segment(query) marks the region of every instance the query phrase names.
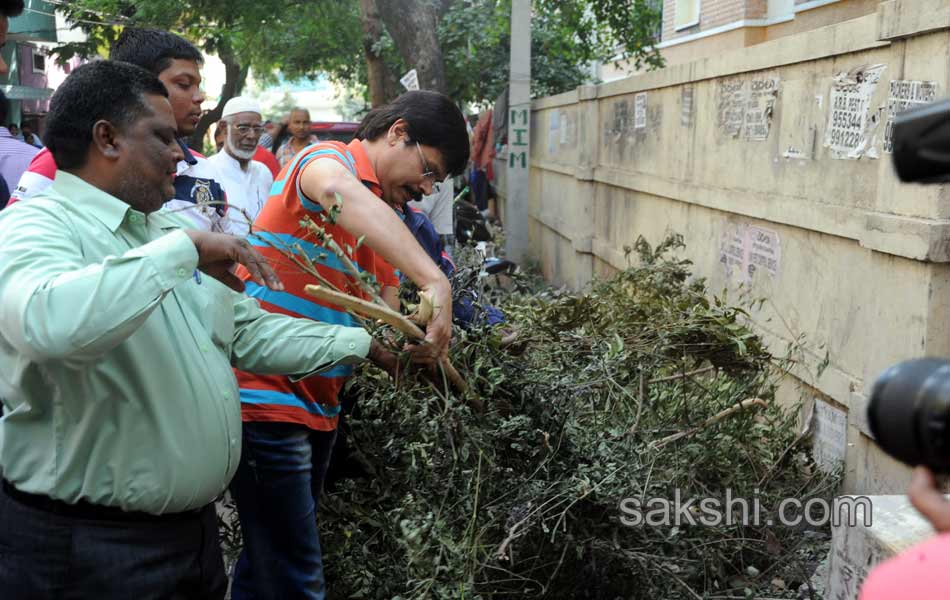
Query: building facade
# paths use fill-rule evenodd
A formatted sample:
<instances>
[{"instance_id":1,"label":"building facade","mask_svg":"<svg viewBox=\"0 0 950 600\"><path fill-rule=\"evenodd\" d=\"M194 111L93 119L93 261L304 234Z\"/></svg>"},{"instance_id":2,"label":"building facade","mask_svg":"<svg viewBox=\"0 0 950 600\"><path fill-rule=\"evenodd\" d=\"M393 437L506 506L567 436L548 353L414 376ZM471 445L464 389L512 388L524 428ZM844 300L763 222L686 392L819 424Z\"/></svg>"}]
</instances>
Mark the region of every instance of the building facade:
<instances>
[{"instance_id":1,"label":"building facade","mask_svg":"<svg viewBox=\"0 0 950 600\"><path fill-rule=\"evenodd\" d=\"M49 51L61 40L57 32L66 30L62 20L56 17L54 4L43 0L27 0L25 10L21 15L10 20L6 45L0 51L9 68L8 74L0 76L0 88L6 95L10 104L8 123L31 125L41 136L49 106L49 100L54 90L77 64L75 60L64 66L58 66Z\"/></svg>"},{"instance_id":2,"label":"building facade","mask_svg":"<svg viewBox=\"0 0 950 600\"><path fill-rule=\"evenodd\" d=\"M667 65L684 63L725 52L748 47L875 13L882 0L662 0L662 24L659 45ZM600 76L606 82L629 76L629 66L622 63L618 65L606 64L602 66Z\"/></svg>"}]
</instances>

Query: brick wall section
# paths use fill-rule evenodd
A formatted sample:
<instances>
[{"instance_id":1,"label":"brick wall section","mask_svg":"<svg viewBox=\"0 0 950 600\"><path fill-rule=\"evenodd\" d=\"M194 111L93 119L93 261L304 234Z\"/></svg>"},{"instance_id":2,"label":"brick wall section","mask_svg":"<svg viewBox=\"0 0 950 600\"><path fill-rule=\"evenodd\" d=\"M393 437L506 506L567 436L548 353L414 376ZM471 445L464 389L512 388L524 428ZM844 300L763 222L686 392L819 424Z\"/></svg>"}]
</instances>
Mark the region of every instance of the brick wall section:
<instances>
[{"instance_id":1,"label":"brick wall section","mask_svg":"<svg viewBox=\"0 0 950 600\"><path fill-rule=\"evenodd\" d=\"M712 29L747 18L759 18L757 17L746 17L747 11L747 5L751 5L765 7L767 0L701 0L700 11L700 23L696 26L679 31L675 31L675 16L676 0L665 0L663 16L663 31L662 40L666 41Z\"/></svg>"},{"instance_id":2,"label":"brick wall section","mask_svg":"<svg viewBox=\"0 0 950 600\"><path fill-rule=\"evenodd\" d=\"M765 19L768 15L768 0L747 0L745 18L748 19Z\"/></svg>"},{"instance_id":3,"label":"brick wall section","mask_svg":"<svg viewBox=\"0 0 950 600\"><path fill-rule=\"evenodd\" d=\"M768 0L701 0L700 13L700 21L698 25L685 30L675 31L675 14L676 0L663 0L662 40L665 41L697 33L718 27L744 19L766 19L768 15ZM796 7L814 0L795 0Z\"/></svg>"}]
</instances>

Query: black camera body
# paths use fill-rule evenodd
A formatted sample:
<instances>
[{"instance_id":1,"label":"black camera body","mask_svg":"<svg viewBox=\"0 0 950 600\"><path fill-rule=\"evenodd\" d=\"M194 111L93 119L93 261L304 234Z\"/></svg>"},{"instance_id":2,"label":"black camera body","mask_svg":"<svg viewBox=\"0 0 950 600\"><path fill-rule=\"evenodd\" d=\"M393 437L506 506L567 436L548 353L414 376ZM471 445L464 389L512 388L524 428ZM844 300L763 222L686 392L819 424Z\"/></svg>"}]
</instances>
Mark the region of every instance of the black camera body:
<instances>
[{"instance_id":1,"label":"black camera body","mask_svg":"<svg viewBox=\"0 0 950 600\"><path fill-rule=\"evenodd\" d=\"M874 384L868 408L868 422L879 446L890 455L912 466L924 465L938 472L950 473L950 359L921 358L900 363L887 369ZM895 117L893 132L893 162L899 178L904 182L933 183L950 182L950 99L905 111Z\"/></svg>"},{"instance_id":2,"label":"black camera body","mask_svg":"<svg viewBox=\"0 0 950 600\"><path fill-rule=\"evenodd\" d=\"M933 358L921 358L900 363L887 369L875 382L868 407L868 419L871 430L878 444L890 455L912 466L925 465L937 472L950 472L950 361Z\"/></svg>"},{"instance_id":3,"label":"black camera body","mask_svg":"<svg viewBox=\"0 0 950 600\"><path fill-rule=\"evenodd\" d=\"M895 118L893 126L893 162L899 178L906 182L933 183L943 183L950 182L950 99L918 107L898 114Z\"/></svg>"}]
</instances>

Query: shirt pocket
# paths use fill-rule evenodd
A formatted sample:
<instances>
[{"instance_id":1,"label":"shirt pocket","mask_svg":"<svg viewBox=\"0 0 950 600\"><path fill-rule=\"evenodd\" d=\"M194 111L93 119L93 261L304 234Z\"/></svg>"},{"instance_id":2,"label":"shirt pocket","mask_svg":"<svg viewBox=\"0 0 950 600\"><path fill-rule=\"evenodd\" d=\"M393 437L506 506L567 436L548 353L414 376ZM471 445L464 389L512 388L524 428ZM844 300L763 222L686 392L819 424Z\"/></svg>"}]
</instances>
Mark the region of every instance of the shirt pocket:
<instances>
[{"instance_id":1,"label":"shirt pocket","mask_svg":"<svg viewBox=\"0 0 950 600\"><path fill-rule=\"evenodd\" d=\"M197 288L195 307L197 317L215 345L227 352L232 344L235 330L234 323L233 293L230 289L203 273L199 273L199 277L203 278L200 284L192 281L191 285Z\"/></svg>"}]
</instances>

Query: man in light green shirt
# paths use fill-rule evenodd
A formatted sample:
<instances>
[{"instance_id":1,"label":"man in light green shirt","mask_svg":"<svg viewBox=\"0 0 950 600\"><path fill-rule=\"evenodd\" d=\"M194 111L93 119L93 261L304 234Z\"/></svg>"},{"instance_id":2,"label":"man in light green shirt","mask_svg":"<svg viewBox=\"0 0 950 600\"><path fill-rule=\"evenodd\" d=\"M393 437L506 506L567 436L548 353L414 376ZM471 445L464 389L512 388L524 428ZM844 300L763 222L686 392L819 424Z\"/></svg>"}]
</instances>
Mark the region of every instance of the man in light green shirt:
<instances>
[{"instance_id":1,"label":"man in light green shirt","mask_svg":"<svg viewBox=\"0 0 950 600\"><path fill-rule=\"evenodd\" d=\"M0 502L0 590L10 598L223 598L225 585L212 503L225 489L240 461L242 415L232 366L256 373L304 375L372 357L384 366L389 359L362 329L339 327L261 311L255 300L228 288L244 289L231 270L242 263L258 283L278 290L283 288L266 261L242 240L221 234L182 230L177 216L158 209L174 192L172 180L181 152L175 140L175 120L162 83L143 69L122 63L102 61L79 67L53 96L46 139L60 169L52 186L40 196L0 212L0 396L4 408L0 428L0 467L4 481Z\"/></svg>"}]
</instances>

